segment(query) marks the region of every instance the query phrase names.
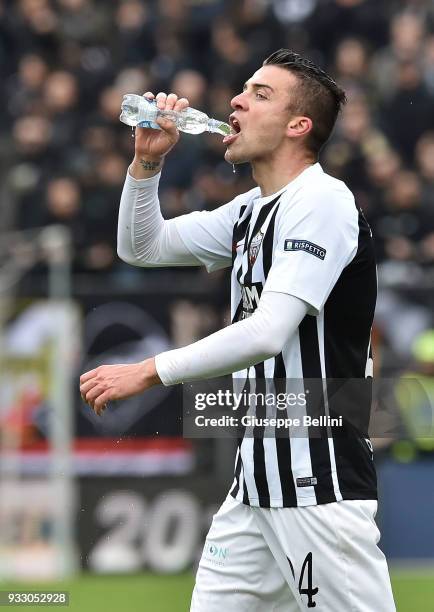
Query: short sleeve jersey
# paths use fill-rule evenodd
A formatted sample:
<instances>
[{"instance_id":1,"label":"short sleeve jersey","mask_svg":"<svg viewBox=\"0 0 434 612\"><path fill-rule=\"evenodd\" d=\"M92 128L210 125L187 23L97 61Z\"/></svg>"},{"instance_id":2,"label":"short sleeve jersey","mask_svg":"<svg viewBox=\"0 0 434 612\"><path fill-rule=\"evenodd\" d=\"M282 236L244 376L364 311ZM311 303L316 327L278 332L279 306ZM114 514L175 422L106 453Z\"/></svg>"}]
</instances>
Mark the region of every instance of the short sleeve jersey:
<instances>
[{"instance_id":1,"label":"short sleeve jersey","mask_svg":"<svg viewBox=\"0 0 434 612\"><path fill-rule=\"evenodd\" d=\"M232 266L231 289L232 322L236 322L253 314L264 290L290 294L305 301L310 307L296 334L287 342L281 353L233 376L273 379L340 378L364 378L372 369L370 336L376 300L376 270L371 231L351 192L344 183L326 174L318 162L307 169L277 193L262 198L257 187L214 211L195 213L176 219L177 228L186 246L210 271ZM309 505L347 499L374 499L377 493L370 440L335 435L329 430L321 439L300 438L258 439L243 437L238 450L232 495L244 503L266 507Z\"/></svg>"}]
</instances>

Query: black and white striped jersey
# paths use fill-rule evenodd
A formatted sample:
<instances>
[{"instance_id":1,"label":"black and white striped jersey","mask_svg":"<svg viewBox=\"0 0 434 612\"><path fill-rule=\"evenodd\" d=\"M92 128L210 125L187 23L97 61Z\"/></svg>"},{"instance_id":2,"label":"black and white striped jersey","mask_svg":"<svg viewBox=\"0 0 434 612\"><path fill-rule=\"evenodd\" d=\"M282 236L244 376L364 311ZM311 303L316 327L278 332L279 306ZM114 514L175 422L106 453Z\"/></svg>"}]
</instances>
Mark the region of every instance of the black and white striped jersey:
<instances>
[{"instance_id":1,"label":"black and white striped jersey","mask_svg":"<svg viewBox=\"0 0 434 612\"><path fill-rule=\"evenodd\" d=\"M287 293L305 301L310 307L298 330L285 345L281 353L245 371L234 373L235 378L266 379L360 379L372 373L370 339L377 289L375 260L371 232L349 189L341 182L326 174L318 163L306 170L279 192L262 198L258 187L210 213L195 213L176 219L178 230L187 247L211 270L232 265L232 283L231 306L233 323L249 316L256 310L262 293L268 291ZM355 435L335 435L330 427L322 436L297 436L269 437L245 436L240 440L236 460L234 481L230 493L236 499L252 506L271 507L307 506L349 499L376 499L376 477L372 459L372 448L368 439ZM309 413L309 400L304 410Z\"/></svg>"}]
</instances>

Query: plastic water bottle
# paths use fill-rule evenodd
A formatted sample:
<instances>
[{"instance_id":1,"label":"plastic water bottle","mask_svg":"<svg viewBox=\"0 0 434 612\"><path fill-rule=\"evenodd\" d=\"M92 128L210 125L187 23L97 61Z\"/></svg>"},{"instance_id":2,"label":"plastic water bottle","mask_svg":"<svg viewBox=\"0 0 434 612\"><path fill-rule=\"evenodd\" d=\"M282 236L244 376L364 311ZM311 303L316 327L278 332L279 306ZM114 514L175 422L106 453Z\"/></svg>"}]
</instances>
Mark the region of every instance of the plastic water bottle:
<instances>
[{"instance_id":1,"label":"plastic water bottle","mask_svg":"<svg viewBox=\"0 0 434 612\"><path fill-rule=\"evenodd\" d=\"M199 134L206 131L219 134L225 136L231 133L231 129L228 124L212 118L209 118L205 113L189 107L180 112L169 110L163 111L157 108L156 100L152 100L136 94L128 94L124 96L121 108L120 120L127 125L156 129L162 129L156 122L157 117L161 116L172 120L180 131L191 134Z\"/></svg>"}]
</instances>

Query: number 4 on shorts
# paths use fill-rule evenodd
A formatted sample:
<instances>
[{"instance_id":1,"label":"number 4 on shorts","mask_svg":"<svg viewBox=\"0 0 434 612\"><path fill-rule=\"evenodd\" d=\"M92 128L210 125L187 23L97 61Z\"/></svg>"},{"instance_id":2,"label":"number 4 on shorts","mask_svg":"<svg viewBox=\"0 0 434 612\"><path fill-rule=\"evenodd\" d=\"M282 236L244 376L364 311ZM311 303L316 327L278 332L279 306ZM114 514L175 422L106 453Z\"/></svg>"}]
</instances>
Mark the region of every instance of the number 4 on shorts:
<instances>
[{"instance_id":1,"label":"number 4 on shorts","mask_svg":"<svg viewBox=\"0 0 434 612\"><path fill-rule=\"evenodd\" d=\"M313 597L318 593L318 587L313 588L312 583L312 575L313 567L312 554L310 551L307 555L303 563L299 580L298 589L301 595L307 595L308 599L307 607L310 608L316 607L316 603L313 601ZM307 574L307 588L303 588L303 584L306 566L308 571Z\"/></svg>"}]
</instances>

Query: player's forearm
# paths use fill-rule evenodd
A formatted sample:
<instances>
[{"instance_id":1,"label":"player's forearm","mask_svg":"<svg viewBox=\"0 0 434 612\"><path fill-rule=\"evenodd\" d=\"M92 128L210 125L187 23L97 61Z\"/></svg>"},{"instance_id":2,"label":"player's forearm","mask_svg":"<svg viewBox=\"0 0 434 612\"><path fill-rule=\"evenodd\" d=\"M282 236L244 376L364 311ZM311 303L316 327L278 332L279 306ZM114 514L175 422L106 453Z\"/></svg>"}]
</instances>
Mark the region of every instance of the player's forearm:
<instances>
[{"instance_id":1,"label":"player's forearm","mask_svg":"<svg viewBox=\"0 0 434 612\"><path fill-rule=\"evenodd\" d=\"M151 178L161 172L164 161L164 157L153 157L149 155L136 155L133 160L129 168L129 172L132 177L138 180Z\"/></svg>"},{"instance_id":2,"label":"player's forearm","mask_svg":"<svg viewBox=\"0 0 434 612\"><path fill-rule=\"evenodd\" d=\"M293 296L272 292L263 295L258 309L252 317L236 323L186 347L166 352L156 356L155 363L158 374L163 384L168 385L205 378L212 378L245 369L279 353L289 338L296 330L307 311L307 304Z\"/></svg>"},{"instance_id":3,"label":"player's forearm","mask_svg":"<svg viewBox=\"0 0 434 612\"><path fill-rule=\"evenodd\" d=\"M124 185L121 197L118 222L118 254L121 259L133 265L146 265L147 261L151 262L152 251L164 224L159 205L158 194L159 174L146 178L135 178L128 172Z\"/></svg>"},{"instance_id":4,"label":"player's forearm","mask_svg":"<svg viewBox=\"0 0 434 612\"><path fill-rule=\"evenodd\" d=\"M165 221L161 213L158 192L160 173L158 172L147 178L136 179L128 172L124 185L121 198L118 223L118 243L117 248L119 257L124 261L133 265L146 267L175 265L198 265L198 261L186 248L173 221Z\"/></svg>"}]
</instances>

